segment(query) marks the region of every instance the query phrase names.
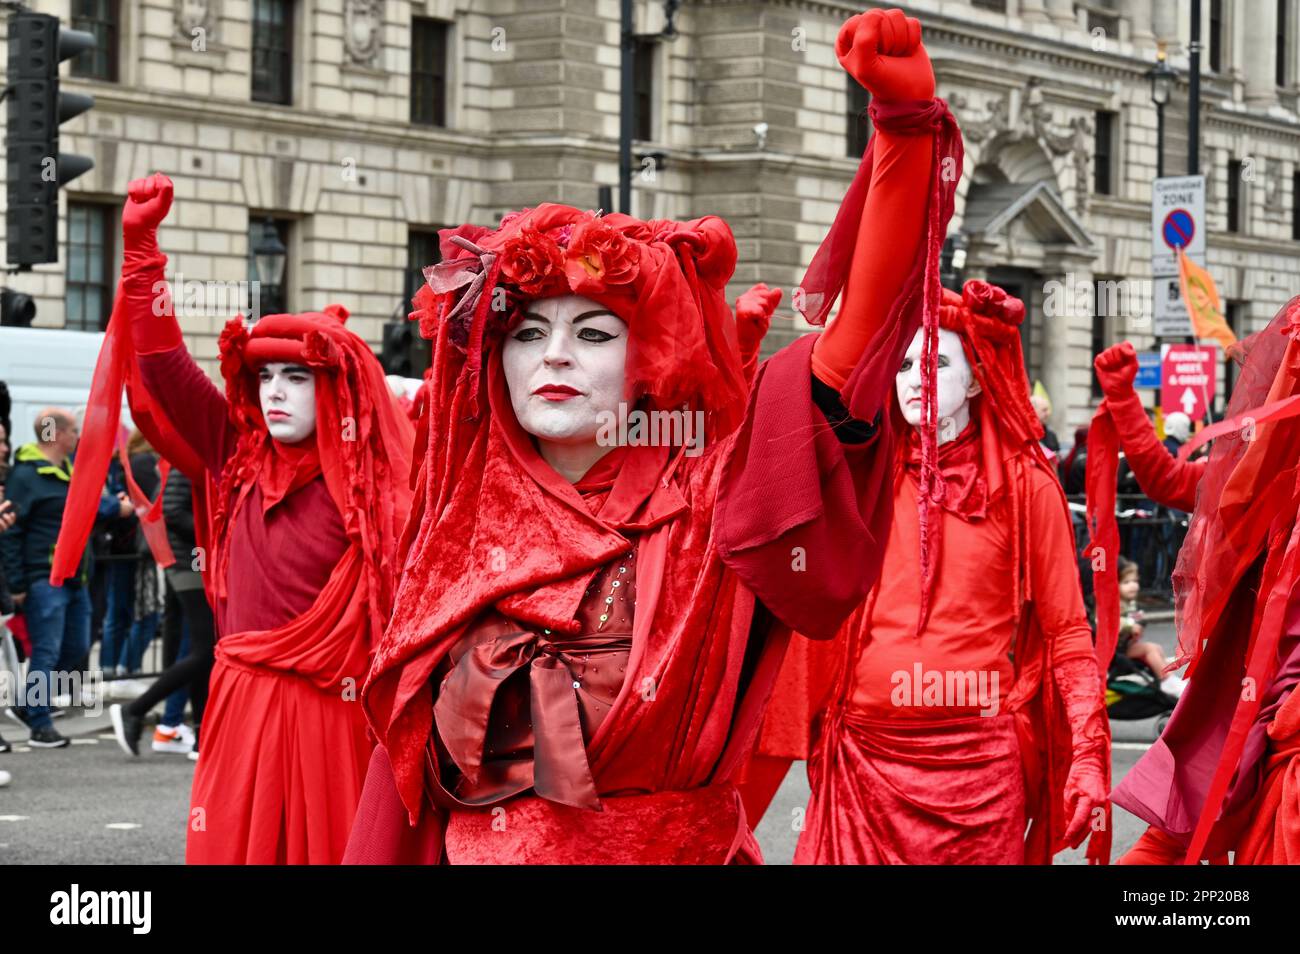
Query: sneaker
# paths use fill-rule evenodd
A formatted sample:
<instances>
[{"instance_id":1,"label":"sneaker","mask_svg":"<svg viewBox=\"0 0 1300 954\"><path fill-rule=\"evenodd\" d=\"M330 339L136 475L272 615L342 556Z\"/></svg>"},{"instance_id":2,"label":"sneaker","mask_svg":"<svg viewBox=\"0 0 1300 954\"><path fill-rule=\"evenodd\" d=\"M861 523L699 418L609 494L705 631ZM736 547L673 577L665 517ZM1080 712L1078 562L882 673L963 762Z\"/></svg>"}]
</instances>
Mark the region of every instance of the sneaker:
<instances>
[{"instance_id":1,"label":"sneaker","mask_svg":"<svg viewBox=\"0 0 1300 954\"><path fill-rule=\"evenodd\" d=\"M110 707L110 716L117 742L126 754L139 756L139 741L143 727L143 721L141 717L133 715L120 704L115 704Z\"/></svg>"},{"instance_id":2,"label":"sneaker","mask_svg":"<svg viewBox=\"0 0 1300 954\"><path fill-rule=\"evenodd\" d=\"M30 727L23 712L15 707L7 707L4 714L19 725L25 728L30 728Z\"/></svg>"},{"instance_id":3,"label":"sneaker","mask_svg":"<svg viewBox=\"0 0 1300 954\"><path fill-rule=\"evenodd\" d=\"M156 752L187 753L193 750L194 741L192 732L187 726L181 725L175 727L160 725L155 730L151 746L152 750Z\"/></svg>"},{"instance_id":4,"label":"sneaker","mask_svg":"<svg viewBox=\"0 0 1300 954\"><path fill-rule=\"evenodd\" d=\"M0 770L0 788L8 786L12 779L11 774L3 770Z\"/></svg>"},{"instance_id":5,"label":"sneaker","mask_svg":"<svg viewBox=\"0 0 1300 954\"><path fill-rule=\"evenodd\" d=\"M12 746L0 735L0 754L9 752L12 750Z\"/></svg>"},{"instance_id":6,"label":"sneaker","mask_svg":"<svg viewBox=\"0 0 1300 954\"><path fill-rule=\"evenodd\" d=\"M61 735L53 726L32 729L28 744L34 748L62 748L70 745L70 740Z\"/></svg>"},{"instance_id":7,"label":"sneaker","mask_svg":"<svg viewBox=\"0 0 1300 954\"><path fill-rule=\"evenodd\" d=\"M192 761L197 761L199 758L199 752L196 750L191 750L188 754L188 759Z\"/></svg>"}]
</instances>

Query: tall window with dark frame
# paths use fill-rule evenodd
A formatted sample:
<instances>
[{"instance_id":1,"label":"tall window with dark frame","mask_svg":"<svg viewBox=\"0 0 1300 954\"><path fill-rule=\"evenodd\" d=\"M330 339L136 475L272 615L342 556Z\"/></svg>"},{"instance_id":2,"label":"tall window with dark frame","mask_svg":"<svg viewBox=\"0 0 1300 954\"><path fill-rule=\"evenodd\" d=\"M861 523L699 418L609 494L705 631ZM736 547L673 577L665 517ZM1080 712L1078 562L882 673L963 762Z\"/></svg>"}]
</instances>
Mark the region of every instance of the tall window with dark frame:
<instances>
[{"instance_id":1,"label":"tall window with dark frame","mask_svg":"<svg viewBox=\"0 0 1300 954\"><path fill-rule=\"evenodd\" d=\"M415 16L412 21L410 120L413 124L438 127L447 127L448 52L451 23L445 21Z\"/></svg>"},{"instance_id":2,"label":"tall window with dark frame","mask_svg":"<svg viewBox=\"0 0 1300 954\"><path fill-rule=\"evenodd\" d=\"M1110 345L1111 341L1114 317L1111 313L1112 296L1108 293L1104 295L1101 290L1116 288L1116 284L1120 279L1115 276L1094 276L1095 295L1091 331L1091 356L1093 360ZM1091 395L1094 400L1103 397L1099 380L1095 374L1090 376Z\"/></svg>"},{"instance_id":3,"label":"tall window with dark frame","mask_svg":"<svg viewBox=\"0 0 1300 954\"><path fill-rule=\"evenodd\" d=\"M1094 170L1094 190L1097 194L1106 195L1112 194L1113 182L1115 130L1117 121L1116 113L1108 111L1097 111L1095 115Z\"/></svg>"},{"instance_id":4,"label":"tall window with dark frame","mask_svg":"<svg viewBox=\"0 0 1300 954\"><path fill-rule=\"evenodd\" d=\"M71 76L115 82L119 81L120 0L73 0L70 21L72 29L88 32L95 37L95 45L72 59L70 67Z\"/></svg>"},{"instance_id":5,"label":"tall window with dark frame","mask_svg":"<svg viewBox=\"0 0 1300 954\"><path fill-rule=\"evenodd\" d=\"M293 0L252 0L252 75L251 98L255 101L290 105L292 100L293 44Z\"/></svg>"},{"instance_id":6,"label":"tall window with dark frame","mask_svg":"<svg viewBox=\"0 0 1300 954\"><path fill-rule=\"evenodd\" d=\"M869 115L867 111L870 103L870 94L853 76L847 76L846 138L847 142L847 156L861 158L865 152L871 133L871 125Z\"/></svg>"},{"instance_id":7,"label":"tall window with dark frame","mask_svg":"<svg viewBox=\"0 0 1300 954\"><path fill-rule=\"evenodd\" d=\"M439 263L441 259L438 235L436 229L426 229L408 228L407 263L404 285L403 313L410 309L410 302L425 281L423 271L425 267Z\"/></svg>"},{"instance_id":8,"label":"tall window with dark frame","mask_svg":"<svg viewBox=\"0 0 1300 954\"><path fill-rule=\"evenodd\" d=\"M1241 186L1243 166L1242 160L1230 159L1227 165L1226 202L1226 231L1234 233L1242 232L1241 217Z\"/></svg>"},{"instance_id":9,"label":"tall window with dark frame","mask_svg":"<svg viewBox=\"0 0 1300 954\"><path fill-rule=\"evenodd\" d=\"M1209 8L1209 44L1208 59L1210 70L1217 73L1222 71L1223 65L1223 5L1222 0L1211 0Z\"/></svg>"},{"instance_id":10,"label":"tall window with dark frame","mask_svg":"<svg viewBox=\"0 0 1300 954\"><path fill-rule=\"evenodd\" d=\"M65 328L78 330L101 331L106 329L111 311L114 288L114 264L113 237L118 216L115 207L100 203L69 202L65 251Z\"/></svg>"},{"instance_id":11,"label":"tall window with dark frame","mask_svg":"<svg viewBox=\"0 0 1300 954\"><path fill-rule=\"evenodd\" d=\"M1281 87L1287 87L1290 79L1289 58L1291 47L1289 40L1290 25L1288 16L1289 12L1289 0L1277 0L1277 26L1275 63L1276 67L1276 86Z\"/></svg>"},{"instance_id":12,"label":"tall window with dark frame","mask_svg":"<svg viewBox=\"0 0 1300 954\"><path fill-rule=\"evenodd\" d=\"M659 43L655 39L638 37L635 42L633 95L635 105L634 109L635 121L633 136L634 140L649 141L654 140L654 90Z\"/></svg>"},{"instance_id":13,"label":"tall window with dark frame","mask_svg":"<svg viewBox=\"0 0 1300 954\"><path fill-rule=\"evenodd\" d=\"M1292 239L1300 242L1300 170L1293 172L1292 179Z\"/></svg>"},{"instance_id":14,"label":"tall window with dark frame","mask_svg":"<svg viewBox=\"0 0 1300 954\"><path fill-rule=\"evenodd\" d=\"M1242 320L1245 303L1241 301L1226 301L1224 320L1237 338L1241 338ZM1228 357L1225 361L1224 402L1225 406L1232 395L1233 389L1239 377L1240 367L1235 360Z\"/></svg>"}]
</instances>

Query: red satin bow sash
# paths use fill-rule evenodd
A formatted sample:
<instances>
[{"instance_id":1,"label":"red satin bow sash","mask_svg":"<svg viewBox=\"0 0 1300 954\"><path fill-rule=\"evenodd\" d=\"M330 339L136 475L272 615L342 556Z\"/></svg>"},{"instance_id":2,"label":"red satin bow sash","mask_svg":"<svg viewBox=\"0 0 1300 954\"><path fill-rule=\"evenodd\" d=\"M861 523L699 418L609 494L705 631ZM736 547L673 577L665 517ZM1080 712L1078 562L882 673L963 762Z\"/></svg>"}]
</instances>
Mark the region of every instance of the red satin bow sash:
<instances>
[{"instance_id":1,"label":"red satin bow sash","mask_svg":"<svg viewBox=\"0 0 1300 954\"><path fill-rule=\"evenodd\" d=\"M527 666L533 747L531 764L514 760L505 765L504 791L492 793L504 797L532 787L541 798L576 807L599 810L600 803L588 761L577 692L584 663L592 656L630 653L631 634L587 635L572 637L526 631L509 631L477 643L457 661L445 680L434 707L436 729L451 758L473 785L481 774L498 775L500 766L486 765L491 713L499 692L510 677Z\"/></svg>"}]
</instances>

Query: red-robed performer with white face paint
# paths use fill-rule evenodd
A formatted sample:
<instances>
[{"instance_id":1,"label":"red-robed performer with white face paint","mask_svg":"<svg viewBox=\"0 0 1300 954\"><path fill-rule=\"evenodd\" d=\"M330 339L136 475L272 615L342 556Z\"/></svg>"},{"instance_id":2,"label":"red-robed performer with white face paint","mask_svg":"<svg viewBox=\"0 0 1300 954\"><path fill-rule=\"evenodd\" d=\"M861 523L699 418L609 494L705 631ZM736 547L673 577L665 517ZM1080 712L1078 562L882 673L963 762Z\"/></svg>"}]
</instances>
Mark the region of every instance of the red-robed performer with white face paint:
<instances>
[{"instance_id":1,"label":"red-robed performer with white face paint","mask_svg":"<svg viewBox=\"0 0 1300 954\"><path fill-rule=\"evenodd\" d=\"M922 333L913 340L898 371L893 418L911 433L900 444L893 470L893 515L882 573L874 589L830 645L794 641L764 723L756 755L743 774L746 805L755 816L764 810L794 758L807 758L812 792L796 853L795 863L1020 864L1049 862L1052 854L1096 832L1089 856L1100 861L1109 855L1105 805L1110 751L1100 678L1079 588L1071 524L1062 490L1039 444L1042 431L1029 399L1019 333L1025 307L984 282L968 282L961 295L944 290L938 337L928 358ZM935 451L926 448L926 417L938 423ZM932 375L936 406L927 409L923 382Z\"/></svg>"},{"instance_id":2,"label":"red-robed performer with white face paint","mask_svg":"<svg viewBox=\"0 0 1300 954\"><path fill-rule=\"evenodd\" d=\"M389 392L381 367L366 342L345 327L346 309L332 304L322 313L265 316L250 327L239 317L228 323L219 340L224 397L189 356L167 295L156 231L172 203L172 182L160 174L132 182L123 216L124 252L122 282L97 372L83 440L85 495L100 484L124 385L134 418L166 459L189 475L201 504L196 524L203 553L174 555L202 570L216 617L218 638L192 793L186 857L189 863L338 863L342 857L371 749L358 694L392 604L398 538L409 507L408 475L415 431ZM72 554L89 528L76 501L58 548ZM138 739L140 718L117 712L124 736Z\"/></svg>"},{"instance_id":3,"label":"red-robed performer with white face paint","mask_svg":"<svg viewBox=\"0 0 1300 954\"><path fill-rule=\"evenodd\" d=\"M854 18L850 34L871 59L862 77L874 94L875 138L855 185L856 204L835 227L840 240L823 292L827 308L854 265L835 334L842 348L830 363L819 356L828 339L807 335L762 365L750 390L747 370L757 345L751 298L739 330L722 294L737 261L731 230L719 218L651 222L548 204L507 216L496 230L464 226L442 232L443 258L416 300L422 332L434 341L434 361L420 430L422 463L395 612L365 688L364 704L378 740L347 856L358 863L709 863L757 861L759 854L732 778L750 746L792 627L816 638L830 638L878 573L886 495L879 461L893 437L876 423L898 362L922 319L922 303L937 306L937 255L955 184L937 173L961 146L951 116L933 96L933 76L916 23L895 10ZM671 413L683 419L671 438L646 444L630 415Z\"/></svg>"}]
</instances>

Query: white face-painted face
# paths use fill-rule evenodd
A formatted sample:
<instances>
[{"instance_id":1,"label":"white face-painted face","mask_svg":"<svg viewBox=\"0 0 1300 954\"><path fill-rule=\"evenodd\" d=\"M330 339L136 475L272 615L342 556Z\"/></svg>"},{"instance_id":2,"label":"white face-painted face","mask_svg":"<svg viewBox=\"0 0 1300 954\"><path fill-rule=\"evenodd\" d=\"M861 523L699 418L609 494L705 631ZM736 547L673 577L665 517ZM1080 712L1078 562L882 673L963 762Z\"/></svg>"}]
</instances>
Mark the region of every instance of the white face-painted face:
<instances>
[{"instance_id":1,"label":"white face-painted face","mask_svg":"<svg viewBox=\"0 0 1300 954\"><path fill-rule=\"evenodd\" d=\"M603 306L583 296L567 295L531 302L523 320L510 334L503 345L502 362L512 406L522 428L543 443L594 446L603 420L616 413L623 398L628 332L626 323Z\"/></svg>"},{"instance_id":2,"label":"white face-painted face","mask_svg":"<svg viewBox=\"0 0 1300 954\"><path fill-rule=\"evenodd\" d=\"M938 335L938 364L936 381L938 424L938 442L941 444L956 437L964 430L970 419L970 399L981 392L964 352L960 338L956 333L946 329L940 329ZM896 388L899 404L905 419L911 426L919 426L922 418L922 393L921 360L924 330L920 329L915 335L896 376Z\"/></svg>"},{"instance_id":3,"label":"white face-painted face","mask_svg":"<svg viewBox=\"0 0 1300 954\"><path fill-rule=\"evenodd\" d=\"M259 399L268 431L273 438L283 443L297 443L312 436L316 423L315 374L303 365L280 362L270 362L259 368Z\"/></svg>"}]
</instances>

